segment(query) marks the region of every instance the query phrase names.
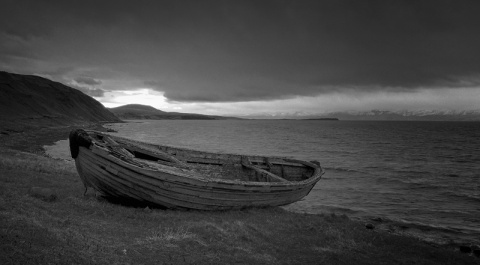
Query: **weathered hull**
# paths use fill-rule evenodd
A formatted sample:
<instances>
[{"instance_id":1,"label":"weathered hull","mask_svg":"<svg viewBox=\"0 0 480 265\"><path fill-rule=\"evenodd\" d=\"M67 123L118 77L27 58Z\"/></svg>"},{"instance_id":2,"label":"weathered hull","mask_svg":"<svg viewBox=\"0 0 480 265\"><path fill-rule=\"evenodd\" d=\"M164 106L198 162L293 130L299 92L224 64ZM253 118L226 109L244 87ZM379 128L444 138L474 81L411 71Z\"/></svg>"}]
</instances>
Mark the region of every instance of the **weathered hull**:
<instances>
[{"instance_id":1,"label":"weathered hull","mask_svg":"<svg viewBox=\"0 0 480 265\"><path fill-rule=\"evenodd\" d=\"M77 170L86 187L91 187L105 195L111 197L155 204L170 208L183 208L205 210L222 210L285 205L300 200L308 194L324 173L320 166L308 166L285 161L280 158L273 158L269 168L273 172L289 173L297 178L306 178L298 181L270 182L263 181L247 181L228 179L210 178L195 171L160 164L154 167L140 167L111 154L107 149L100 148L94 144L89 147L79 147L78 154L75 160ZM244 157L236 155L218 154L168 147L162 147L156 146L155 148L171 155L175 153L176 157L191 164L214 165L218 166L235 163ZM133 150L140 143L126 139L110 136L129 150ZM245 172L254 175L249 169L237 164L235 170L241 173ZM263 158L252 156L251 160L256 161L259 167Z\"/></svg>"}]
</instances>

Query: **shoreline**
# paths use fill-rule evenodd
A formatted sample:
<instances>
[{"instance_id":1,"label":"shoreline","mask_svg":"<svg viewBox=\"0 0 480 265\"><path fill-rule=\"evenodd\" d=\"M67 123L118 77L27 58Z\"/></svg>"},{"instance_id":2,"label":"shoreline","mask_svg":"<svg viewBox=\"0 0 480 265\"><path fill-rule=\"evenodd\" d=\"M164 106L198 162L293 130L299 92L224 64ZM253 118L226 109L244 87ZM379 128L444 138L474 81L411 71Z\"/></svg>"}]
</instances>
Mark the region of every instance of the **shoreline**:
<instances>
[{"instance_id":1,"label":"shoreline","mask_svg":"<svg viewBox=\"0 0 480 265\"><path fill-rule=\"evenodd\" d=\"M378 222L374 220L368 223L376 225L375 229L369 229L365 227L365 222L353 220L344 215L340 216L333 214L305 214L289 211L289 214L281 212L279 214L280 209L270 209L264 210L261 209L257 210L244 210L247 212L253 212L259 215L267 214L267 217L273 213L281 216L285 215L292 219L319 219L332 218L342 224L353 227L358 230L364 237L372 233L383 238L400 238L409 242L413 248L418 248L417 244L424 246L432 251L437 250L441 252L445 250L453 255L461 255L458 257L469 256L459 252L459 245L441 245L430 243L425 241L421 241L417 238L392 231L381 229L381 225L382 221ZM68 139L68 135L71 129L83 126L66 126L61 128L44 128L34 133L23 132L16 135L4 135L0 136L1 146L10 149L34 154L46 157L47 161L54 160L52 163L57 163L64 166L66 163L50 157L44 150L43 146L47 145L51 145L60 140ZM108 130L101 123L82 128L89 128L99 130ZM75 188L75 198L81 198L82 188L77 184L78 188ZM185 212L171 211L176 216L183 214ZM290 229L297 227L293 224L284 224ZM76 183L79 181L75 171L73 178ZM472 254L468 254L474 259L471 261L479 261ZM1 200L6 201L6 199L0 198L0 211L2 207ZM11 142L7 141L3 141L6 137L10 137ZM222 215L222 213L212 213L213 216ZM126 210L130 211L130 208L121 208L121 211ZM209 216L209 213L202 213L201 215ZM237 220L236 216L232 221ZM132 211L137 211L134 207ZM159 210L161 214L164 210ZM114 207L114 204L108 207ZM0 152L4 154L5 151ZM308 236L307 234L301 236ZM152 211L158 211L156 210L149 210ZM0 160L0 166L2 165ZM227 215L229 213L223 213Z\"/></svg>"},{"instance_id":2,"label":"shoreline","mask_svg":"<svg viewBox=\"0 0 480 265\"><path fill-rule=\"evenodd\" d=\"M413 237L426 242L426 243L440 247L450 247L457 248L461 246L466 246L471 243L480 245L480 242L470 242L452 239L440 238L439 234L445 229L441 228L433 228L427 225L414 224L410 223L404 223L376 216L353 217L346 214L351 220L373 225L377 229L393 234L402 235ZM45 151L46 156L56 159L71 162L75 161L70 156L68 148L68 139L65 140L60 140L54 143L54 145L47 145L43 147ZM330 214L334 213L338 215L343 215L332 211L315 212L303 211L295 209L294 206L287 205L280 208L286 209L285 210L301 214Z\"/></svg>"},{"instance_id":3,"label":"shoreline","mask_svg":"<svg viewBox=\"0 0 480 265\"><path fill-rule=\"evenodd\" d=\"M293 206L292 208L295 212L306 213L327 213L334 212L340 215L344 213L352 219L355 219L365 223L370 223L374 225L379 229L390 232L407 235L427 241L432 244L441 245L452 245L457 246L473 244L480 245L480 238L477 237L478 233L477 226L473 225L464 226L461 222L462 218L457 218L458 222L456 227L433 216L429 219L425 218L409 218L410 216L391 215L387 212L377 211L373 208L367 209L358 213L351 211L347 208L323 207L314 204L321 201L319 200L314 200L315 190L313 190L309 201L308 197L298 204L298 212ZM107 123L107 127L118 130L120 134L127 138L134 127L136 131L141 130L141 126L134 125L133 127L116 124L108 125ZM131 120L127 122L141 123L146 121ZM321 180L316 188L323 189ZM231 152L229 148L221 151L227 153ZM196 146L197 150L201 150L205 147ZM329 173L327 171L326 179L323 181L328 181ZM149 138L153 143L157 140ZM231 146L233 151L237 146ZM182 146L186 148L194 148L187 146ZM268 155L275 155L271 153Z\"/></svg>"},{"instance_id":4,"label":"shoreline","mask_svg":"<svg viewBox=\"0 0 480 265\"><path fill-rule=\"evenodd\" d=\"M471 244L480 245L480 241L476 242L468 242L460 239L440 237L443 230L443 228L433 228L427 225L421 225L396 221L384 217L372 216L365 216L363 217L348 217L352 220L371 225L377 229L388 233L416 238L429 244L434 246L452 248L458 248L462 246L467 246ZM68 138L56 141L51 145L43 145L44 155L45 155L54 159L58 159L72 162L73 160L70 156L68 149ZM282 209L301 214L338 214L333 211L327 212L309 212L299 211L289 206L281 207ZM105 128L105 127L100 128L96 127L95 130L111 130L109 127ZM101 125L104 126L108 126L109 123ZM59 142L64 141L66 142L59 143Z\"/></svg>"}]
</instances>

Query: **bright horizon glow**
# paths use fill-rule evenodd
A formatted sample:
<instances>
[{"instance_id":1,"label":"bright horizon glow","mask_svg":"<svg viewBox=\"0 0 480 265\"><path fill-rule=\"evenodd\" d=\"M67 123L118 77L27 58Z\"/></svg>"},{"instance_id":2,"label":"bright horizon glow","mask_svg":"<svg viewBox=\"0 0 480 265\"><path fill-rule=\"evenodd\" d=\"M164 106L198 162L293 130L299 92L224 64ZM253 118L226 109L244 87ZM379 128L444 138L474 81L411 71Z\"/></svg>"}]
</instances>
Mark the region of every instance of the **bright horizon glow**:
<instances>
[{"instance_id":1,"label":"bright horizon glow","mask_svg":"<svg viewBox=\"0 0 480 265\"><path fill-rule=\"evenodd\" d=\"M288 114L299 113L303 115L345 111L368 111L374 109L398 111L403 110L419 111L417 110L471 110L479 108L480 88L432 89L420 89L416 91L400 92L387 92L383 91L346 93L335 92L313 97L297 97L289 99L266 101L232 102L219 103L197 102L193 103L177 102L170 101L164 97L164 93L148 88L140 88L135 90L115 91L106 92L104 96L95 98L105 106L109 108L130 104L137 104L148 105L163 111L169 111L210 115L235 116L239 117L260 114ZM461 109L457 107L462 105Z\"/></svg>"}]
</instances>

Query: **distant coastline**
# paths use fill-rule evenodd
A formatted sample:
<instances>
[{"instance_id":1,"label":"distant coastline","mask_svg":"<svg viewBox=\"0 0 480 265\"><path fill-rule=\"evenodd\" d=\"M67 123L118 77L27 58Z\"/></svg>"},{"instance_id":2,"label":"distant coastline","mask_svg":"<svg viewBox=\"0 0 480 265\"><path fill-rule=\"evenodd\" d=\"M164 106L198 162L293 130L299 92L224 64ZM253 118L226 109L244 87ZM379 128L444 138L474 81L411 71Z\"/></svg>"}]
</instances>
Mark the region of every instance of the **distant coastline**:
<instances>
[{"instance_id":1,"label":"distant coastline","mask_svg":"<svg viewBox=\"0 0 480 265\"><path fill-rule=\"evenodd\" d=\"M339 118L307 118L303 119L299 118L294 119L292 118L286 118L282 119L263 119L266 120L311 120L328 121L339 121Z\"/></svg>"},{"instance_id":2,"label":"distant coastline","mask_svg":"<svg viewBox=\"0 0 480 265\"><path fill-rule=\"evenodd\" d=\"M320 120L335 121L339 121L339 119L337 118L309 118L304 120Z\"/></svg>"}]
</instances>

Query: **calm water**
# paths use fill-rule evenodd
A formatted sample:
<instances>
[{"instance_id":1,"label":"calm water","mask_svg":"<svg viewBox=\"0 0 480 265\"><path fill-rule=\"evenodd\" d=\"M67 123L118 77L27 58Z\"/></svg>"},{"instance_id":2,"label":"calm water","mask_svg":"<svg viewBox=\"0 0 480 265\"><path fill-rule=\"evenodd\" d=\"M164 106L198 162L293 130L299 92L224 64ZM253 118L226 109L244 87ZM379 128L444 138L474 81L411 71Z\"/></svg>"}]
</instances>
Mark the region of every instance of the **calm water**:
<instances>
[{"instance_id":1,"label":"calm water","mask_svg":"<svg viewBox=\"0 0 480 265\"><path fill-rule=\"evenodd\" d=\"M327 172L305 200L285 207L291 210L313 213L332 212L366 220L373 217L380 217L387 222L401 223L404 228L431 240L445 243L451 240L458 242L480 242L480 122L400 122L252 120L200 121L164 120L159 121L146 121L108 125L118 131L118 135L125 136L144 141L208 151L247 154L286 156L311 160L319 160Z\"/></svg>"}]
</instances>

